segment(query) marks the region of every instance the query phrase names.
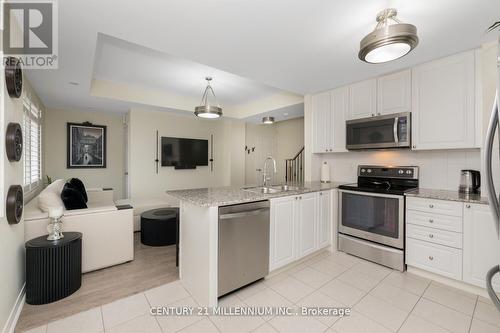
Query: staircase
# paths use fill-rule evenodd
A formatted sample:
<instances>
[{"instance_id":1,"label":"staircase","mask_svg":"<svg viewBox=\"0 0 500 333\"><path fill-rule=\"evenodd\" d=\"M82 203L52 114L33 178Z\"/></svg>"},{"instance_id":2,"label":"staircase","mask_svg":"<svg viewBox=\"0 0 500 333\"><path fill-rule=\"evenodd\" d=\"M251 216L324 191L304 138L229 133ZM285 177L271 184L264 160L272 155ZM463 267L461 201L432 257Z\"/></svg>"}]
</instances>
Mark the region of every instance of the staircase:
<instances>
[{"instance_id":1,"label":"staircase","mask_svg":"<svg viewBox=\"0 0 500 333\"><path fill-rule=\"evenodd\" d=\"M304 182L304 170L303 166L304 162L304 148L303 146L297 154L296 154L294 158L285 160L285 164L286 168L285 178L286 182Z\"/></svg>"}]
</instances>

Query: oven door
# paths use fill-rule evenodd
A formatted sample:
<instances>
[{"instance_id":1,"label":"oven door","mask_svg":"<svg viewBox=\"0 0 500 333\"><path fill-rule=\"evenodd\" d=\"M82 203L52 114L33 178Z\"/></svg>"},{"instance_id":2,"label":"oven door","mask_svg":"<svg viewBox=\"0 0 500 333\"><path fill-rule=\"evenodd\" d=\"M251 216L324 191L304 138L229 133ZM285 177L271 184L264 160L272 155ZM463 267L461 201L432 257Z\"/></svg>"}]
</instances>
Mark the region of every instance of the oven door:
<instances>
[{"instance_id":1,"label":"oven door","mask_svg":"<svg viewBox=\"0 0 500 333\"><path fill-rule=\"evenodd\" d=\"M400 195L393 195L344 190L339 190L339 232L345 234L401 249L404 247L404 196Z\"/></svg>"}]
</instances>

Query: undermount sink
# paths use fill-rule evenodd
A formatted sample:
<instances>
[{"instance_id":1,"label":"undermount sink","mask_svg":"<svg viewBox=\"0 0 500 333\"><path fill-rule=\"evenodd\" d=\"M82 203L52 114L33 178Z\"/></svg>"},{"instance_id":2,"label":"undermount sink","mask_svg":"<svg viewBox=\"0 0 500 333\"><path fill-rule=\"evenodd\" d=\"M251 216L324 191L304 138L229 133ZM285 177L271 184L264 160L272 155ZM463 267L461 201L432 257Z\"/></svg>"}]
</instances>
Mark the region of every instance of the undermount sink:
<instances>
[{"instance_id":1,"label":"undermount sink","mask_svg":"<svg viewBox=\"0 0 500 333\"><path fill-rule=\"evenodd\" d=\"M271 194L283 192L296 191L300 189L300 187L288 185L284 184L286 185L277 185L266 187L268 186L259 186L243 188L243 190L259 193L267 194Z\"/></svg>"},{"instance_id":2,"label":"undermount sink","mask_svg":"<svg viewBox=\"0 0 500 333\"><path fill-rule=\"evenodd\" d=\"M249 188L245 188L243 189L252 192L254 192L266 194L272 194L281 192L283 191L279 188L271 187L253 187Z\"/></svg>"}]
</instances>

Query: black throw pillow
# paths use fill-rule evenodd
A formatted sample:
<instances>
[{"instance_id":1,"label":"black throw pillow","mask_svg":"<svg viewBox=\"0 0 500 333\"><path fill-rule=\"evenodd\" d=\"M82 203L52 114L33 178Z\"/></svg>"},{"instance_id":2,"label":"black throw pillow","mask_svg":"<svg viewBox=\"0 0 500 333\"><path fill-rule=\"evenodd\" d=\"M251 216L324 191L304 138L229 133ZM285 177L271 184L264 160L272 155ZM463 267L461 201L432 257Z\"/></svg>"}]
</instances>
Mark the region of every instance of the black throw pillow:
<instances>
[{"instance_id":1,"label":"black throw pillow","mask_svg":"<svg viewBox=\"0 0 500 333\"><path fill-rule=\"evenodd\" d=\"M88 198L85 187L83 183L80 179L76 178L73 178L69 180L69 184L71 184L73 188L79 191L82 195L86 203L88 202Z\"/></svg>"},{"instance_id":2,"label":"black throw pillow","mask_svg":"<svg viewBox=\"0 0 500 333\"><path fill-rule=\"evenodd\" d=\"M84 198L80 191L73 187L70 183L66 183L61 193L61 198L67 210L82 209L87 208L87 206Z\"/></svg>"}]
</instances>

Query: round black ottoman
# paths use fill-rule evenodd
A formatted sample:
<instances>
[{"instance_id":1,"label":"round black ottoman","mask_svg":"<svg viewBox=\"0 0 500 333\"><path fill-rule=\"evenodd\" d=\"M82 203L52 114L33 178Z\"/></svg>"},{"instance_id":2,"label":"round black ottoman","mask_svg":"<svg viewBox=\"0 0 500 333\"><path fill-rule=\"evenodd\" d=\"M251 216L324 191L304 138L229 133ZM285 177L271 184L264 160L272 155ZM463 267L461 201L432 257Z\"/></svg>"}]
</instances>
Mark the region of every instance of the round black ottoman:
<instances>
[{"instance_id":1,"label":"round black ottoman","mask_svg":"<svg viewBox=\"0 0 500 333\"><path fill-rule=\"evenodd\" d=\"M150 246L163 246L177 244L178 208L159 208L157 209L150 210L141 214L141 243Z\"/></svg>"}]
</instances>

